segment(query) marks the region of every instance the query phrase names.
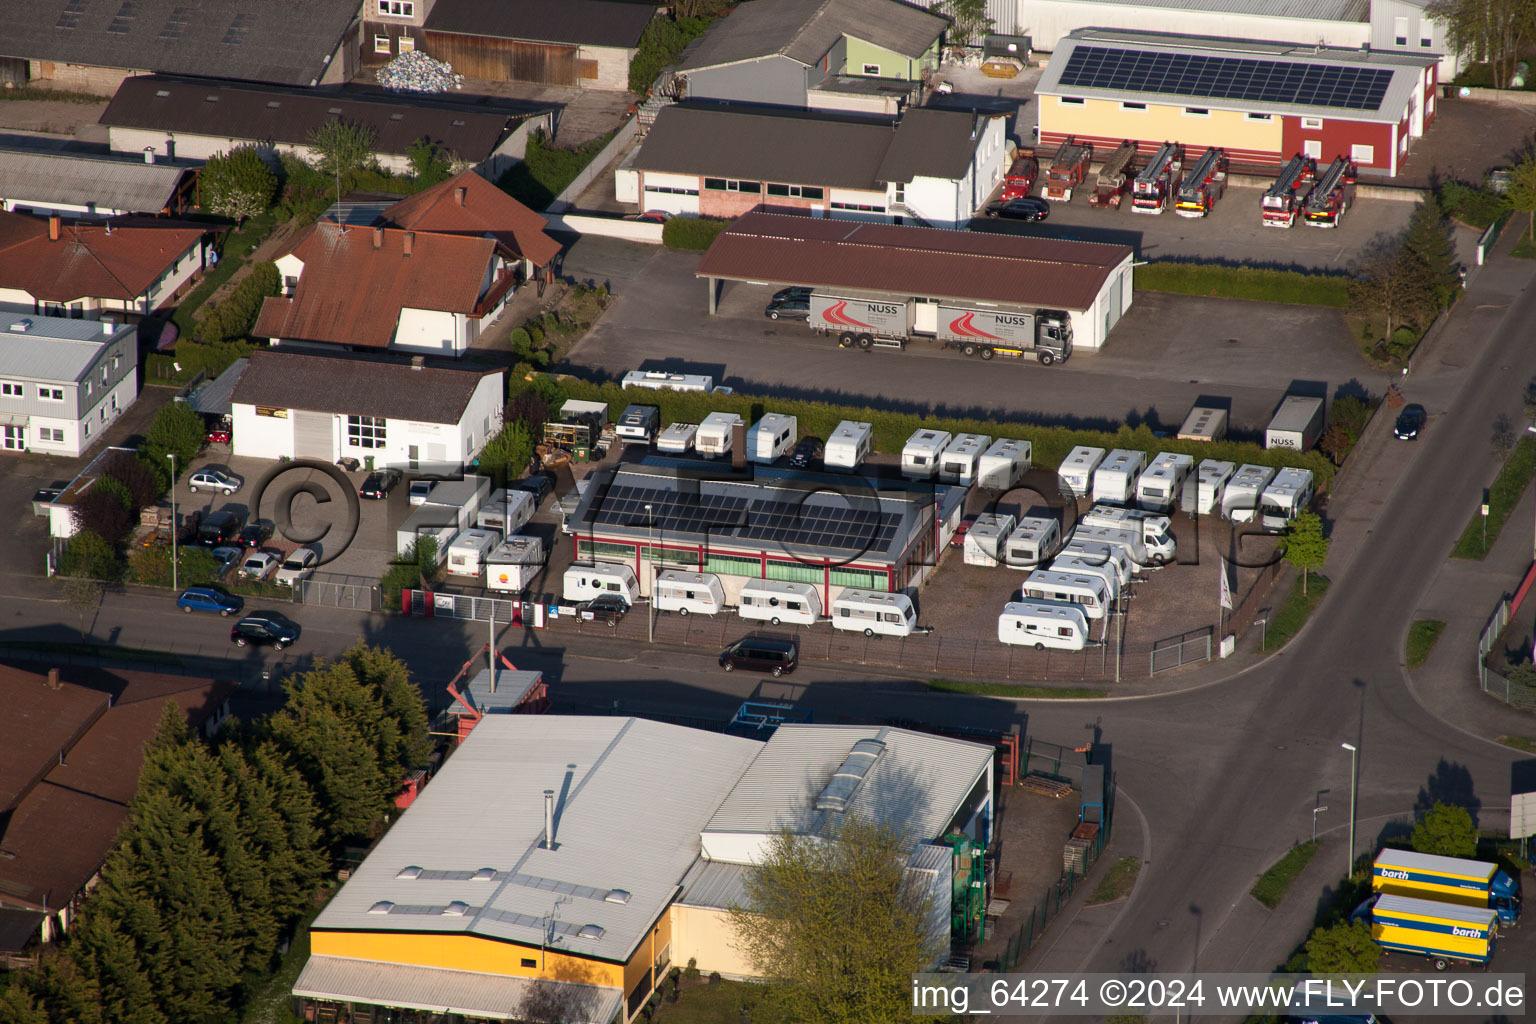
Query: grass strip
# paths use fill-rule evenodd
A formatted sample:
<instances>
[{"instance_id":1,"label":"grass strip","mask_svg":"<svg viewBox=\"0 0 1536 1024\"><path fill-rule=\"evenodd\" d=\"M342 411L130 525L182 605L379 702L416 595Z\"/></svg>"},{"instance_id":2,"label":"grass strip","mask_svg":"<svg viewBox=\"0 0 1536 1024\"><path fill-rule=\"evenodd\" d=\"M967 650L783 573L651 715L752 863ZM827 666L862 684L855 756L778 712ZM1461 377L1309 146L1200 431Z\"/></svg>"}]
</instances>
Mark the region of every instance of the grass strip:
<instances>
[{"instance_id":1,"label":"grass strip","mask_svg":"<svg viewBox=\"0 0 1536 1024\"><path fill-rule=\"evenodd\" d=\"M1536 437L1526 436L1519 441L1509 455L1489 491L1489 514L1486 518L1487 537L1485 545L1483 537L1483 517L1479 511L1475 511L1450 556L1459 559L1482 560L1495 544L1504 524L1536 474Z\"/></svg>"},{"instance_id":2,"label":"grass strip","mask_svg":"<svg viewBox=\"0 0 1536 1024\"><path fill-rule=\"evenodd\" d=\"M1406 643L1405 659L1409 668L1417 668L1424 664L1435 645L1446 624L1440 620L1415 620L1411 626Z\"/></svg>"},{"instance_id":3,"label":"grass strip","mask_svg":"<svg viewBox=\"0 0 1536 1024\"><path fill-rule=\"evenodd\" d=\"M1267 907L1273 909L1279 906L1291 886L1308 864L1320 846L1316 840L1296 845L1277 862L1261 875L1250 891L1252 896Z\"/></svg>"},{"instance_id":4,"label":"grass strip","mask_svg":"<svg viewBox=\"0 0 1536 1024\"><path fill-rule=\"evenodd\" d=\"M1529 753L1536 754L1536 739L1520 736L1502 736L1496 741L1506 746Z\"/></svg>"},{"instance_id":5,"label":"grass strip","mask_svg":"<svg viewBox=\"0 0 1536 1024\"><path fill-rule=\"evenodd\" d=\"M1128 896L1132 889L1139 873L1140 861L1135 857L1121 857L1110 867L1105 876L1086 901L1090 905L1112 902Z\"/></svg>"},{"instance_id":6,"label":"grass strip","mask_svg":"<svg viewBox=\"0 0 1536 1024\"><path fill-rule=\"evenodd\" d=\"M1007 697L1018 699L1076 699L1107 697L1107 691L1082 688L1058 688L983 682L968 682L938 678L928 681L929 689L938 692Z\"/></svg>"},{"instance_id":7,"label":"grass strip","mask_svg":"<svg viewBox=\"0 0 1536 1024\"><path fill-rule=\"evenodd\" d=\"M1299 576L1291 592L1278 612L1271 616L1263 634L1265 651L1278 649L1283 646L1305 625L1313 610L1326 594L1329 587L1329 579L1317 574L1309 574L1305 594Z\"/></svg>"},{"instance_id":8,"label":"grass strip","mask_svg":"<svg viewBox=\"0 0 1536 1024\"><path fill-rule=\"evenodd\" d=\"M1348 304L1348 278L1342 275L1312 274L1295 271L1253 267L1238 267L1178 261L1154 261L1136 269L1135 286L1138 290L1221 297L1278 303L1346 308Z\"/></svg>"}]
</instances>

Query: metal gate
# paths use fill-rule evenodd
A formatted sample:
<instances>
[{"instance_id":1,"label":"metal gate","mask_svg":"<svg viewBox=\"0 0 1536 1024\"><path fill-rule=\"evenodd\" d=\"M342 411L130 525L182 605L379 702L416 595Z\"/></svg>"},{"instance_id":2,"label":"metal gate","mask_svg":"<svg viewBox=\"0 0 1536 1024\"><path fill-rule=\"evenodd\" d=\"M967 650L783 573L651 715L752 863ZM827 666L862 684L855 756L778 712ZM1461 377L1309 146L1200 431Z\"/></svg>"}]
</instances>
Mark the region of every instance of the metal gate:
<instances>
[{"instance_id":1,"label":"metal gate","mask_svg":"<svg viewBox=\"0 0 1536 1024\"><path fill-rule=\"evenodd\" d=\"M328 462L334 458L333 416L328 413L319 413L294 409L292 413L294 424L294 453L296 458L313 458Z\"/></svg>"},{"instance_id":2,"label":"metal gate","mask_svg":"<svg viewBox=\"0 0 1536 1024\"><path fill-rule=\"evenodd\" d=\"M297 581L293 588L293 601L301 604L376 612L382 610L380 586L376 580L341 574L316 573L307 578Z\"/></svg>"},{"instance_id":3,"label":"metal gate","mask_svg":"<svg viewBox=\"0 0 1536 1024\"><path fill-rule=\"evenodd\" d=\"M1211 660L1213 628L1206 627L1201 630L1157 641L1150 652L1150 674L1154 676L1158 673L1185 665Z\"/></svg>"}]
</instances>

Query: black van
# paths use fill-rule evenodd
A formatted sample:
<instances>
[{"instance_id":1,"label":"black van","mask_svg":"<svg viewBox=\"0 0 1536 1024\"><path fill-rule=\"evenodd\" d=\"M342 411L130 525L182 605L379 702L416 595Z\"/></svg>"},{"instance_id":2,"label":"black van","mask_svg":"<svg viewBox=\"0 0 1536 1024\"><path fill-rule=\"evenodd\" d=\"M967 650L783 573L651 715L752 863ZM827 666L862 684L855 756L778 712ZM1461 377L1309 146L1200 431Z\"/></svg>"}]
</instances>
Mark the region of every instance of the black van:
<instances>
[{"instance_id":1,"label":"black van","mask_svg":"<svg viewBox=\"0 0 1536 1024\"><path fill-rule=\"evenodd\" d=\"M205 546L212 547L236 540L244 526L243 517L234 511L226 508L209 514L202 519L197 529L198 542Z\"/></svg>"},{"instance_id":2,"label":"black van","mask_svg":"<svg viewBox=\"0 0 1536 1024\"><path fill-rule=\"evenodd\" d=\"M725 649L720 656L719 663L727 672L739 668L750 671L771 672L775 677L793 671L797 663L797 647L793 641L769 638L749 637L738 641Z\"/></svg>"}]
</instances>

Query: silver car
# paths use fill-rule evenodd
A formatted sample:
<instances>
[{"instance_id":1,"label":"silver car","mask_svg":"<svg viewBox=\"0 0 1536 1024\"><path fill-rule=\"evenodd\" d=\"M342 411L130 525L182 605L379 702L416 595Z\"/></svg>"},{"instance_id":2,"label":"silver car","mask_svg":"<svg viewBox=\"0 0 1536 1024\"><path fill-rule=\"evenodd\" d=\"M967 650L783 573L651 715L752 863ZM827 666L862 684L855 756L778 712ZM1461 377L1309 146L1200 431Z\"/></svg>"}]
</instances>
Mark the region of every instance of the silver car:
<instances>
[{"instance_id":1,"label":"silver car","mask_svg":"<svg viewBox=\"0 0 1536 1024\"><path fill-rule=\"evenodd\" d=\"M274 583L291 586L297 581L306 578L318 565L318 554L314 549L307 547L299 547L289 554L282 562L274 578Z\"/></svg>"},{"instance_id":2,"label":"silver car","mask_svg":"<svg viewBox=\"0 0 1536 1024\"><path fill-rule=\"evenodd\" d=\"M220 491L227 495L237 492L243 486L243 480L238 475L215 469L205 469L192 474L188 480L188 488L191 493L197 493L201 490Z\"/></svg>"}]
</instances>

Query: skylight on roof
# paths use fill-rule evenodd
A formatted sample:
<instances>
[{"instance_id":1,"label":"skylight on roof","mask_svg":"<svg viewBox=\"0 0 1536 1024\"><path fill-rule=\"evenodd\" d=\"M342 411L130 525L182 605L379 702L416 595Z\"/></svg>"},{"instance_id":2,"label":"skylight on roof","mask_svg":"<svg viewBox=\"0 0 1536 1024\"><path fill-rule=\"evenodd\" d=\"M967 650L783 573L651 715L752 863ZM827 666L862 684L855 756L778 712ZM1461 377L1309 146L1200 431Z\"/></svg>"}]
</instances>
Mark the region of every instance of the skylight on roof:
<instances>
[{"instance_id":1,"label":"skylight on roof","mask_svg":"<svg viewBox=\"0 0 1536 1024\"><path fill-rule=\"evenodd\" d=\"M489 881L495 878L496 872L494 868L485 867L475 872L471 879L473 881Z\"/></svg>"},{"instance_id":2,"label":"skylight on roof","mask_svg":"<svg viewBox=\"0 0 1536 1024\"><path fill-rule=\"evenodd\" d=\"M332 107L328 109L328 113L334 115L338 115L343 113L343 108L339 107Z\"/></svg>"},{"instance_id":3,"label":"skylight on roof","mask_svg":"<svg viewBox=\"0 0 1536 1024\"><path fill-rule=\"evenodd\" d=\"M442 912L442 916L451 916L460 917L465 916L469 909L469 905L461 901L453 901L446 906Z\"/></svg>"},{"instance_id":4,"label":"skylight on roof","mask_svg":"<svg viewBox=\"0 0 1536 1024\"><path fill-rule=\"evenodd\" d=\"M156 96L162 98L169 97L171 94L169 90L157 90Z\"/></svg>"},{"instance_id":5,"label":"skylight on roof","mask_svg":"<svg viewBox=\"0 0 1536 1024\"><path fill-rule=\"evenodd\" d=\"M413 880L419 878L422 872L422 868L418 866L412 865L402 868L397 874L395 878L405 880Z\"/></svg>"},{"instance_id":6,"label":"skylight on roof","mask_svg":"<svg viewBox=\"0 0 1536 1024\"><path fill-rule=\"evenodd\" d=\"M382 900L373 904L368 911L369 914L387 914L392 910L395 905L392 901Z\"/></svg>"},{"instance_id":7,"label":"skylight on roof","mask_svg":"<svg viewBox=\"0 0 1536 1024\"><path fill-rule=\"evenodd\" d=\"M266 105L268 109L277 109L281 107L281 102L276 100L271 100Z\"/></svg>"},{"instance_id":8,"label":"skylight on roof","mask_svg":"<svg viewBox=\"0 0 1536 1024\"><path fill-rule=\"evenodd\" d=\"M598 925L594 924L587 924L582 926L578 932L579 937L587 939L601 939L605 933L605 929Z\"/></svg>"}]
</instances>

